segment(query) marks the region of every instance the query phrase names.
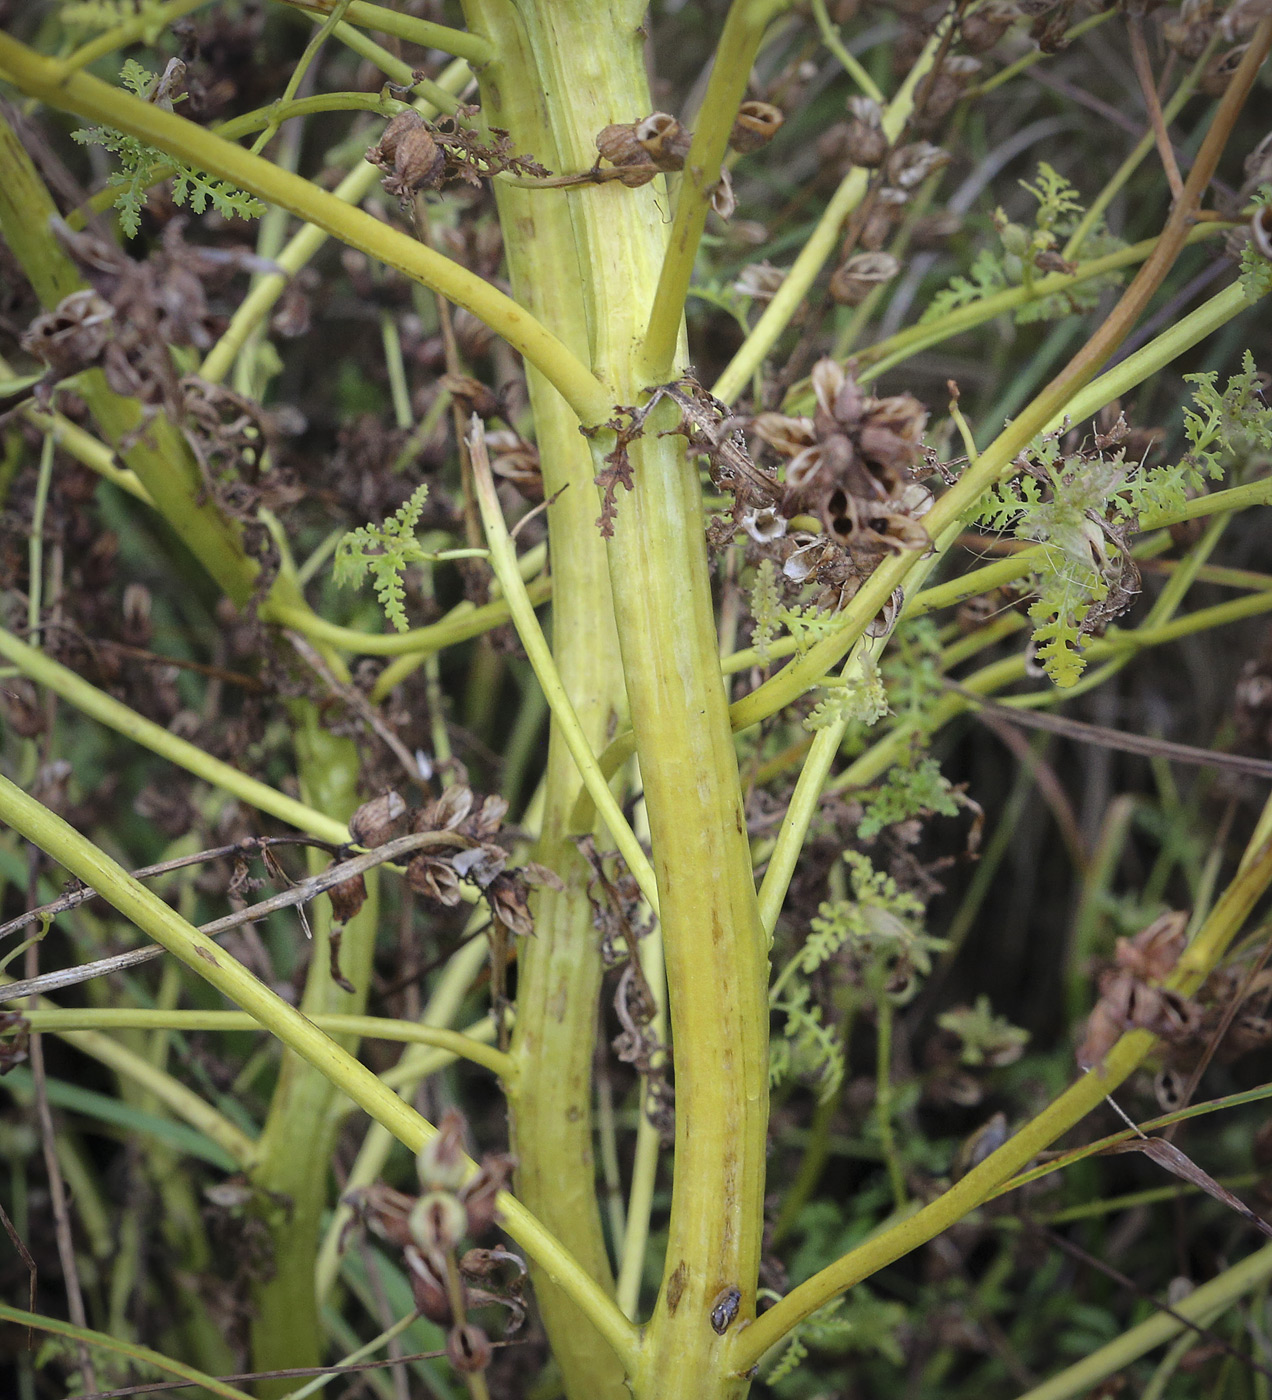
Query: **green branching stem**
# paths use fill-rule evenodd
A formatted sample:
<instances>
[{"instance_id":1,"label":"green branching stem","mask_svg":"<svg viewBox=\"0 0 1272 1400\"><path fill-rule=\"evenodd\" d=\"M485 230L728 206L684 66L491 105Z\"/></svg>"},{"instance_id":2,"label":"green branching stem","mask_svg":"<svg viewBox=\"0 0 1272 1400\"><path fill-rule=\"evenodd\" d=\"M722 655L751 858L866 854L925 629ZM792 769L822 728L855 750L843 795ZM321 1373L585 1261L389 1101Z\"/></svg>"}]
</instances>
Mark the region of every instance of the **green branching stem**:
<instances>
[{"instance_id":1,"label":"green branching stem","mask_svg":"<svg viewBox=\"0 0 1272 1400\"><path fill-rule=\"evenodd\" d=\"M743 390L793 318L838 243L844 222L866 196L870 171L856 166L844 178L782 283L742 346L713 386L712 394L729 404ZM894 98L883 111L882 125L889 141L895 141L909 120L919 85L930 70L949 24L948 16L935 30Z\"/></svg>"},{"instance_id":2,"label":"green branching stem","mask_svg":"<svg viewBox=\"0 0 1272 1400\"><path fill-rule=\"evenodd\" d=\"M240 1007L397 1137L413 1153L432 1137L436 1130L364 1066L307 1018L250 974L242 965L56 815L0 775L0 819L102 895L108 902L209 984ZM629 1365L635 1363L638 1344L637 1332L607 1296L516 1199L502 1192L498 1203L505 1231L552 1274Z\"/></svg>"},{"instance_id":3,"label":"green branching stem","mask_svg":"<svg viewBox=\"0 0 1272 1400\"><path fill-rule=\"evenodd\" d=\"M337 843L350 840L346 825L260 782L143 716L5 630L0 630L0 654L31 680L52 690L76 709L261 812L266 812L300 831Z\"/></svg>"},{"instance_id":4,"label":"green branching stem","mask_svg":"<svg viewBox=\"0 0 1272 1400\"><path fill-rule=\"evenodd\" d=\"M171 0L168 4L149 10L143 7L137 16L103 32L74 51L60 62L66 71L85 69L102 57L150 36L198 9L210 4L213 0Z\"/></svg>"},{"instance_id":5,"label":"green branching stem","mask_svg":"<svg viewBox=\"0 0 1272 1400\"><path fill-rule=\"evenodd\" d=\"M463 59L480 68L495 57L494 46L482 35L449 27L364 0L352 0L345 13L349 23L411 42L427 49L437 49ZM328 16L336 6L319 0L283 0L288 4L315 16Z\"/></svg>"},{"instance_id":6,"label":"green branching stem","mask_svg":"<svg viewBox=\"0 0 1272 1400\"><path fill-rule=\"evenodd\" d=\"M68 1011L54 1008L42 999L39 1008L22 1011L32 1030L53 1033L80 1052L102 1064L147 1093L181 1119L216 1143L241 1170L248 1170L257 1160L257 1144L251 1137L184 1084L110 1034L101 1018L104 1013L91 1009ZM0 1000L4 1000L4 988L0 984Z\"/></svg>"},{"instance_id":7,"label":"green branching stem","mask_svg":"<svg viewBox=\"0 0 1272 1400\"><path fill-rule=\"evenodd\" d=\"M492 327L554 384L585 424L601 423L611 414L611 402L600 382L563 344L517 304L486 281L404 233L347 204L312 183L246 151L177 115L163 110L81 72L64 73L59 63L0 33L0 73L23 93L130 135L319 226L327 232L441 294Z\"/></svg>"},{"instance_id":8,"label":"green branching stem","mask_svg":"<svg viewBox=\"0 0 1272 1400\"><path fill-rule=\"evenodd\" d=\"M700 241L730 135L764 32L773 17L787 7L791 0L734 0L729 10L714 58L710 79L680 182L675 215L637 364L650 384L669 380L682 327L684 307Z\"/></svg>"},{"instance_id":9,"label":"green branching stem","mask_svg":"<svg viewBox=\"0 0 1272 1400\"><path fill-rule=\"evenodd\" d=\"M475 489L490 552L490 564L504 590L513 621L551 711L579 771L579 775L598 812L652 910L658 911L657 881L651 865L599 767L560 678L517 567L515 547L510 538L494 486L480 420L474 414L468 441L473 467Z\"/></svg>"},{"instance_id":10,"label":"green branching stem","mask_svg":"<svg viewBox=\"0 0 1272 1400\"><path fill-rule=\"evenodd\" d=\"M736 1337L729 1359L735 1375L747 1371L796 1324L832 1298L931 1239L974 1210L993 1191L1094 1108L1141 1064L1156 1044L1155 1036L1141 1030L1126 1033L1106 1056L1104 1065L1087 1073L1009 1140L936 1200L896 1226L855 1249L793 1290ZM1266 844L1254 854L1251 864L1229 885L1181 962L1170 984L1185 994L1197 986L1230 943L1272 880L1272 845Z\"/></svg>"},{"instance_id":11,"label":"green branching stem","mask_svg":"<svg viewBox=\"0 0 1272 1400\"><path fill-rule=\"evenodd\" d=\"M195 1032L229 1032L259 1029L259 1022L244 1012L188 1010L159 1010L141 1007L105 1008L43 1009L23 1012L32 1029L63 1035L131 1029ZM461 1032L414 1022L374 1016L317 1013L309 1019L330 1035L345 1035L439 1048L486 1069L505 1081L513 1074L509 1057L470 1030ZM493 1025L488 1019L476 1024L481 1037L493 1036Z\"/></svg>"},{"instance_id":12,"label":"green branching stem","mask_svg":"<svg viewBox=\"0 0 1272 1400\"><path fill-rule=\"evenodd\" d=\"M831 21L826 9L825 0L812 0L811 9L825 46L841 64L850 78L854 81L864 94L882 107L887 100L862 64L846 47Z\"/></svg>"},{"instance_id":13,"label":"green branching stem","mask_svg":"<svg viewBox=\"0 0 1272 1400\"><path fill-rule=\"evenodd\" d=\"M22 1329L29 1327L87 1345L179 1378L187 1385L199 1387L223 1400L254 1400L246 1392L231 1384L134 1342L89 1329L81 1328L59 1319L31 1313L0 1302L0 1319Z\"/></svg>"},{"instance_id":14,"label":"green branching stem","mask_svg":"<svg viewBox=\"0 0 1272 1400\"><path fill-rule=\"evenodd\" d=\"M1064 383L1065 376L1036 399L981 455L979 459L937 502L923 522L935 541L948 533L952 544L960 518L968 512L1036 434L1057 425L1066 416L1079 422L1144 380L1247 307L1241 287L1234 284L1099 378L1085 385ZM814 644L802 657L730 707L734 730L741 730L786 707L829 672L837 664L921 558L919 553L900 554L882 564L843 611L843 628Z\"/></svg>"},{"instance_id":15,"label":"green branching stem","mask_svg":"<svg viewBox=\"0 0 1272 1400\"><path fill-rule=\"evenodd\" d=\"M858 352L857 359L863 367L858 377L860 383L871 382L919 352L1003 314L1010 313L1038 298L1057 294L1068 288L1116 270L1143 262L1157 246L1158 238L1153 237L1081 264L1074 273L1055 273L1035 278L1031 287L1015 287L958 308L934 320L910 326ZM1197 225L1186 236L1185 247L1224 233L1232 226L1208 220ZM788 399L788 409L794 410L807 395L806 388L793 390Z\"/></svg>"}]
</instances>

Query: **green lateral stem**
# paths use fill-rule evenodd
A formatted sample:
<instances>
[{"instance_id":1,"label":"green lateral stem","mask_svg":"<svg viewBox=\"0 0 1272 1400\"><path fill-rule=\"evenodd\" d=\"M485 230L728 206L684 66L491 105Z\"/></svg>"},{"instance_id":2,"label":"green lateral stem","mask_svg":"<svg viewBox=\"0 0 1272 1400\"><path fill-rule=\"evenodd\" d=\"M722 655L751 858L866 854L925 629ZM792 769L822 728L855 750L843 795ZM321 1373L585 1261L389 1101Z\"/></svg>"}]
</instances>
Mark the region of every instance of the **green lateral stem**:
<instances>
[{"instance_id":1,"label":"green lateral stem","mask_svg":"<svg viewBox=\"0 0 1272 1400\"><path fill-rule=\"evenodd\" d=\"M869 170L855 166L841 183L781 285L741 347L711 389L714 396L729 404L742 392L795 315L814 282L837 245L844 222L863 200L869 185ZM916 93L939 51L950 21L947 16L931 36L893 100L884 109L881 126L891 143L898 138L912 114Z\"/></svg>"},{"instance_id":2,"label":"green lateral stem","mask_svg":"<svg viewBox=\"0 0 1272 1400\"><path fill-rule=\"evenodd\" d=\"M214 1142L242 1169L250 1169L257 1157L257 1145L254 1140L197 1094L143 1056L105 1032L105 1027L93 1030L92 1025L100 1025L102 1013L89 1009L66 1012L42 1002L40 1008L21 1012L34 1031L48 1031L150 1094L159 1103Z\"/></svg>"},{"instance_id":3,"label":"green lateral stem","mask_svg":"<svg viewBox=\"0 0 1272 1400\"><path fill-rule=\"evenodd\" d=\"M307 223L294 234L273 260L281 270L256 279L247 295L235 310L225 331L208 353L199 369L200 378L219 383L229 371L243 345L256 327L262 323L292 277L311 260L327 240L328 233L318 225ZM363 160L332 191L335 198L352 205L359 204L380 177L378 169ZM462 87L469 77L468 64L458 60L444 71L436 85L440 95L450 99L452 90ZM439 109L435 102L422 98L413 105L426 118L434 117Z\"/></svg>"},{"instance_id":4,"label":"green lateral stem","mask_svg":"<svg viewBox=\"0 0 1272 1400\"><path fill-rule=\"evenodd\" d=\"M201 933L63 820L0 774L0 819L95 889L120 912L317 1069L369 1115L386 1126L413 1153L437 1130L308 1018L261 983L223 949ZM499 1198L500 1215L507 1233L554 1274L561 1286L568 1290L627 1364L634 1364L638 1351L637 1331L537 1219L505 1192Z\"/></svg>"},{"instance_id":5,"label":"green lateral stem","mask_svg":"<svg viewBox=\"0 0 1272 1400\"><path fill-rule=\"evenodd\" d=\"M592 1084L603 972L589 895L590 872L570 833L594 829L595 815L576 828L569 817L583 788L564 726L555 714L550 725L541 833L534 857L557 872L565 888L537 890L534 905L536 936L520 949L516 1016L510 1052L518 1069L509 1103L518 1195L561 1239L608 1293L614 1288L596 1191ZM588 754L596 752L628 714L604 545L595 525L597 506L591 454L570 406L532 366L527 379L544 478L553 582L551 662ZM590 365L587 300L590 272L580 263L573 223L574 195L522 189L498 180L494 187L514 296ZM481 72L482 122L509 130L518 149L533 151L553 169L578 169L558 140L555 106L544 94L574 81L567 75L548 77L535 46L538 30L523 21L524 8L495 0L472 0L465 6L469 25L493 38L501 57ZM570 1400L628 1400L627 1373L587 1317L543 1269L533 1275L536 1298ZM634 106L601 119L598 126L648 110ZM584 295L560 296L565 286L581 288Z\"/></svg>"},{"instance_id":6,"label":"green lateral stem","mask_svg":"<svg viewBox=\"0 0 1272 1400\"><path fill-rule=\"evenodd\" d=\"M97 1030L104 1033L124 1029L174 1030L188 1033L260 1030L259 1022L244 1012L102 1007L79 1009L46 1008L22 1013L33 1029L60 1035ZM382 1040L440 1048L487 1069L504 1080L511 1076L512 1067L509 1057L469 1031L461 1032L414 1022L362 1015L314 1013L310 1019L330 1035ZM478 1029L488 1039L492 1032L489 1021L479 1023Z\"/></svg>"},{"instance_id":7,"label":"green lateral stem","mask_svg":"<svg viewBox=\"0 0 1272 1400\"><path fill-rule=\"evenodd\" d=\"M17 1327L32 1329L71 1339L155 1369L164 1374L179 1377L187 1385L200 1387L224 1400L254 1400L246 1392L229 1383L172 1359L150 1348L86 1328L80 1328L62 1320L28 1312L0 1302L0 1319Z\"/></svg>"},{"instance_id":8,"label":"green lateral stem","mask_svg":"<svg viewBox=\"0 0 1272 1400\"><path fill-rule=\"evenodd\" d=\"M1057 425L1066 415L1079 422L1148 377L1249 306L1240 284L1232 285L1098 379L1045 390L967 469L956 485L939 498L923 523L935 540L967 513L1037 434ZM883 562L845 609L843 628L813 645L803 656L730 707L734 730L745 729L787 706L835 666L924 555L912 550Z\"/></svg>"},{"instance_id":9,"label":"green lateral stem","mask_svg":"<svg viewBox=\"0 0 1272 1400\"><path fill-rule=\"evenodd\" d=\"M765 31L770 21L790 4L792 0L733 0L717 47L706 92L681 179L672 230L664 257L638 362L647 383L661 383L672 377L671 371L681 333L685 301L714 188L719 180L730 133Z\"/></svg>"},{"instance_id":10,"label":"green lateral stem","mask_svg":"<svg viewBox=\"0 0 1272 1400\"><path fill-rule=\"evenodd\" d=\"M432 624L400 633L375 634L329 622L309 608L281 603L267 603L261 610L268 620L301 632L311 640L359 655L410 657L417 660L491 631L509 621L510 609L507 599L497 599L489 603L459 611ZM552 587L550 579L540 578L528 585L522 584L521 591L532 609L550 598Z\"/></svg>"},{"instance_id":11,"label":"green lateral stem","mask_svg":"<svg viewBox=\"0 0 1272 1400\"><path fill-rule=\"evenodd\" d=\"M728 1360L735 1373L745 1373L797 1323L842 1292L941 1233L978 1206L1001 1185L1094 1108L1141 1064L1158 1041L1144 1030L1125 1034L1107 1055L1103 1066L1092 1069L1000 1148L936 1200L896 1226L855 1249L793 1290L737 1337ZM1206 975L1234 937L1272 880L1272 845L1264 845L1243 873L1228 886L1190 948L1170 984L1185 991Z\"/></svg>"},{"instance_id":12,"label":"green lateral stem","mask_svg":"<svg viewBox=\"0 0 1272 1400\"><path fill-rule=\"evenodd\" d=\"M0 73L24 94L133 136L291 212L441 294L492 327L548 377L585 423L601 423L610 412L610 401L599 382L560 341L516 303L482 279L403 232L342 201L312 183L246 151L187 120L81 72L66 73L56 60L47 59L10 37L0 33Z\"/></svg>"},{"instance_id":13,"label":"green lateral stem","mask_svg":"<svg viewBox=\"0 0 1272 1400\"><path fill-rule=\"evenodd\" d=\"M251 1180L261 1193L256 1205L272 1236L274 1270L254 1288L252 1331L253 1363L261 1371L321 1363L324 1337L314 1279L323 1217L329 1203L331 1166L340 1119L331 1110L341 1091L324 1070L290 1047L284 1053ZM305 1016L326 1015L363 1017L370 982L379 908L379 872L370 871L365 875L366 899L357 914L336 931L329 900L319 900L310 909L309 965L298 1010ZM355 743L323 729L316 705L305 699L290 706L301 791L309 805L338 817L351 815L358 803L359 759ZM339 969L352 989L339 985L333 963L332 935L339 931ZM352 1057L359 1038L347 1030L332 1037ZM286 1380L262 1383L262 1396L283 1395L290 1388ZM307 853L311 874L322 869L328 857L313 848Z\"/></svg>"},{"instance_id":14,"label":"green lateral stem","mask_svg":"<svg viewBox=\"0 0 1272 1400\"><path fill-rule=\"evenodd\" d=\"M477 70L497 56L494 45L482 35L449 27L363 0L352 0L345 12L345 18L351 24L402 39L429 49L436 49L470 61ZM288 5L318 17L328 17L336 5L319 0L284 0Z\"/></svg>"},{"instance_id":15,"label":"green lateral stem","mask_svg":"<svg viewBox=\"0 0 1272 1400\"><path fill-rule=\"evenodd\" d=\"M39 651L0 628L0 654L35 683L46 686L78 710L257 810L263 811L307 834L343 844L349 840L348 827L329 815L264 784L142 716Z\"/></svg>"},{"instance_id":16,"label":"green lateral stem","mask_svg":"<svg viewBox=\"0 0 1272 1400\"><path fill-rule=\"evenodd\" d=\"M473 414L468 444L472 461L475 488L490 551L490 563L503 588L519 636L583 784L610 835L655 914L658 909L658 891L654 871L601 772L559 674L516 567L516 556L496 494L480 418Z\"/></svg>"}]
</instances>

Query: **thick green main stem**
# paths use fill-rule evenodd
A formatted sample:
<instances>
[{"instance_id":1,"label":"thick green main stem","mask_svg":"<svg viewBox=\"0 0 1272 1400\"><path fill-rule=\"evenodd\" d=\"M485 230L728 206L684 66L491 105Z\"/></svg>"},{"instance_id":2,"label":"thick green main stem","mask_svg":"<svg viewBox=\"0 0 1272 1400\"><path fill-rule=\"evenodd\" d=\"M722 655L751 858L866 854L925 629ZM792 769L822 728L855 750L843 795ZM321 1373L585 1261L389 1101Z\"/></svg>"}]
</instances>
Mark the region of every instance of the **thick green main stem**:
<instances>
[{"instance_id":1,"label":"thick green main stem","mask_svg":"<svg viewBox=\"0 0 1272 1400\"><path fill-rule=\"evenodd\" d=\"M517 1195L610 1293L613 1283L596 1195L593 1150L592 1076L602 970L588 889L589 871L570 838L569 817L581 790L580 777L556 723L550 730L543 827L535 857L560 874L566 888L541 891L535 907L536 936L519 949L517 1015L511 1051L516 1068L509 1091ZM571 408L548 381L530 366L528 381L548 508L553 596L553 660L589 745L597 752L627 713L604 545L594 524L598 510L590 452ZM582 277L568 199L558 192L530 191L496 183L496 193L514 297L586 365L590 355L583 303L560 289L577 287ZM466 7L469 24L492 40L499 56L482 71L482 120L511 131L517 144L555 170L572 168L558 147L534 51L512 5L471 0ZM571 1400L625 1400L624 1367L590 1320L542 1269L533 1270L536 1298Z\"/></svg>"},{"instance_id":2,"label":"thick green main stem","mask_svg":"<svg viewBox=\"0 0 1272 1400\"><path fill-rule=\"evenodd\" d=\"M746 1383L726 1378L721 1352L727 1342L711 1328L711 1309L720 1291L735 1286L743 1298L734 1327L753 1314L759 1252L767 1097L767 958L758 916L726 701L718 665L698 479L678 437L658 435L675 421L660 411L631 449L635 489L620 494L607 560L657 871L673 1025L677 1103L675 1177L663 1286L631 1382L638 1398L707 1400L743 1393ZM567 192L578 261L552 281L557 296L582 296L593 368L616 405L641 403L648 382L637 361L668 242L660 191L610 185ZM645 70L639 5L540 0L500 14L521 28L537 73L539 91L563 169L584 169L595 160L595 135L608 123L637 120L652 110ZM573 536L554 539L555 558L596 533L595 519L579 512ZM532 114L505 109L502 117L515 136ZM499 98L496 82L483 93L488 105ZM685 365L681 334L673 372Z\"/></svg>"}]
</instances>

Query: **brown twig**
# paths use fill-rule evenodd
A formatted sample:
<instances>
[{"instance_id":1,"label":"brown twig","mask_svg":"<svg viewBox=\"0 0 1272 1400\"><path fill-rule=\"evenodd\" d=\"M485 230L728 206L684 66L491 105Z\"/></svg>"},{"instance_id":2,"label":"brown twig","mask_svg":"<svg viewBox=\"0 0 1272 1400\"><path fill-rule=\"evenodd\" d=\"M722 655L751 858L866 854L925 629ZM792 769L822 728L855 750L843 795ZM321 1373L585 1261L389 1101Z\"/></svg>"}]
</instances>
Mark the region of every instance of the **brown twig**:
<instances>
[{"instance_id":1,"label":"brown twig","mask_svg":"<svg viewBox=\"0 0 1272 1400\"><path fill-rule=\"evenodd\" d=\"M1132 13L1127 20L1133 63L1152 125L1158 151L1174 200L1179 201L1184 191L1184 186L1164 118L1153 76L1141 16Z\"/></svg>"},{"instance_id":2,"label":"brown twig","mask_svg":"<svg viewBox=\"0 0 1272 1400\"><path fill-rule=\"evenodd\" d=\"M334 853L343 848L334 843L317 838L301 836L255 837L129 871L133 878L144 879L194 865L234 856L249 858L272 846L293 845L313 846ZM69 891L54 901L30 910L0 925L0 940L32 923L76 907L100 896L92 887L80 887Z\"/></svg>"},{"instance_id":3,"label":"brown twig","mask_svg":"<svg viewBox=\"0 0 1272 1400\"><path fill-rule=\"evenodd\" d=\"M372 730L395 755L412 784L421 785L423 781L418 762L363 694L354 685L342 683L332 672L318 652L306 638L298 632L288 629L285 634L298 655L317 674L333 693L341 698Z\"/></svg>"},{"instance_id":4,"label":"brown twig","mask_svg":"<svg viewBox=\"0 0 1272 1400\"><path fill-rule=\"evenodd\" d=\"M198 927L205 934L214 937L283 909L307 902L334 886L407 853L447 845L467 849L476 844L469 838L455 831L434 831L407 835L335 865L268 899ZM165 950L159 946L149 946L112 957L11 983L0 989L0 1001L11 1001L27 995L41 994L145 963L162 955Z\"/></svg>"},{"instance_id":5,"label":"brown twig","mask_svg":"<svg viewBox=\"0 0 1272 1400\"><path fill-rule=\"evenodd\" d=\"M48 1182L51 1209L54 1219L57 1250L62 1270L69 1318L73 1325L85 1330L88 1323L78 1271L68 1201L56 1149L55 1130L48 1098L42 1035L34 1031L29 1037L28 1052L34 1090L35 1113ZM81 1341L77 1347L84 1385L88 1390L96 1389L96 1373L87 1344ZM34 899L40 854L34 847L29 847L28 899ZM38 975L38 943L34 942L26 949L24 964L29 978Z\"/></svg>"},{"instance_id":6,"label":"brown twig","mask_svg":"<svg viewBox=\"0 0 1272 1400\"><path fill-rule=\"evenodd\" d=\"M1009 723L1056 733L1083 743L1096 744L1126 752L1199 766L1215 767L1254 777L1272 779L1272 761L1232 754L1135 734L1064 717L1046 714L992 701L951 681L945 681L946 686L962 696L978 708L991 713Z\"/></svg>"}]
</instances>

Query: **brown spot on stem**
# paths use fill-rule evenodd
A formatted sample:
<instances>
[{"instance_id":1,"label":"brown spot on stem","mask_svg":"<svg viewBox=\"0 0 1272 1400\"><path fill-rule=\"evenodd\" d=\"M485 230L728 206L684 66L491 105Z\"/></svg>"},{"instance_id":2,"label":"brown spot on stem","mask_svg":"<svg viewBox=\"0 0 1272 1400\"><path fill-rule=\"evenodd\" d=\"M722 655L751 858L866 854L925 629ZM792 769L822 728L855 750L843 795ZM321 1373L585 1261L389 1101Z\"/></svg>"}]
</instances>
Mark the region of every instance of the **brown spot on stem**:
<instances>
[{"instance_id":1,"label":"brown spot on stem","mask_svg":"<svg viewBox=\"0 0 1272 1400\"><path fill-rule=\"evenodd\" d=\"M685 1261L681 1260L669 1278L666 1287L667 1306L669 1314L674 1316L685 1288L688 1272Z\"/></svg>"},{"instance_id":2,"label":"brown spot on stem","mask_svg":"<svg viewBox=\"0 0 1272 1400\"><path fill-rule=\"evenodd\" d=\"M196 946L195 949L196 954L208 962L215 966L219 966L218 960L212 952L200 946Z\"/></svg>"},{"instance_id":3,"label":"brown spot on stem","mask_svg":"<svg viewBox=\"0 0 1272 1400\"><path fill-rule=\"evenodd\" d=\"M724 938L724 931L717 915L713 911L711 923L711 934L713 946L718 946Z\"/></svg>"}]
</instances>

